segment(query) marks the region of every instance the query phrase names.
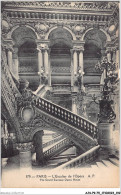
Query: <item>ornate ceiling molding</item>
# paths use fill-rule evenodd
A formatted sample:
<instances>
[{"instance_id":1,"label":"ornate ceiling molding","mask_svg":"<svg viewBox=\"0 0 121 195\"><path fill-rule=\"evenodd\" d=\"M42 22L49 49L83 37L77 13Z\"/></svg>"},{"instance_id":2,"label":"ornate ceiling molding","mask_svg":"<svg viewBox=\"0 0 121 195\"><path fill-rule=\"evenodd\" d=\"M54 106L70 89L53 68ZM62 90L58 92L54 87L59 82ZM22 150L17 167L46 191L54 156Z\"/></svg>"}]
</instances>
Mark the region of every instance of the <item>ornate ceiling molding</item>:
<instances>
[{"instance_id":1,"label":"ornate ceiling molding","mask_svg":"<svg viewBox=\"0 0 121 195\"><path fill-rule=\"evenodd\" d=\"M17 2L13 1L15 2L6 2L5 6L8 7L25 7L23 8L30 6L33 8L48 8L63 9L61 8L68 10L72 9L77 10L88 10L105 11L113 11L111 10L117 6L117 2L87 2L89 1L85 2L63 2L65 1L59 2L52 2L54 1L46 2L35 1L33 2Z\"/></svg>"}]
</instances>

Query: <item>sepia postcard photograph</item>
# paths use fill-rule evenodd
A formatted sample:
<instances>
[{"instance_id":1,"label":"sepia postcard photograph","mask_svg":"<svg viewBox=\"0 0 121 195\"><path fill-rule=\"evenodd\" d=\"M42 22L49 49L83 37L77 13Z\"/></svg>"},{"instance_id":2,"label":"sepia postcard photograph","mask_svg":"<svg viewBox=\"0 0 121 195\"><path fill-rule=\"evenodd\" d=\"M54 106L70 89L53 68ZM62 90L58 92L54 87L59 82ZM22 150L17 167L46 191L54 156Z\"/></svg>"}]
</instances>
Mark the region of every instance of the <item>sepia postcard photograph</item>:
<instances>
[{"instance_id":1,"label":"sepia postcard photograph","mask_svg":"<svg viewBox=\"0 0 121 195\"><path fill-rule=\"evenodd\" d=\"M107 188L120 188L120 91L119 58L120 54L119 49L119 11L120 1L39 1L34 0L19 1L1 1L1 188L88 188Z\"/></svg>"}]
</instances>

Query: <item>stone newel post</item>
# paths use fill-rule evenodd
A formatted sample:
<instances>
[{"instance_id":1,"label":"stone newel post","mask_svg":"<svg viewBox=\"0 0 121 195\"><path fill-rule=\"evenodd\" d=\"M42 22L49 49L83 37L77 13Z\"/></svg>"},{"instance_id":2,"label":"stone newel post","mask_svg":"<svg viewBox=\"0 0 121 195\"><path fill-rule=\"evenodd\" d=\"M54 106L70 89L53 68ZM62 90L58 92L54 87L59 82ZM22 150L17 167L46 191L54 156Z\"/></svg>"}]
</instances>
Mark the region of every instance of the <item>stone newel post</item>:
<instances>
[{"instance_id":1,"label":"stone newel post","mask_svg":"<svg viewBox=\"0 0 121 195\"><path fill-rule=\"evenodd\" d=\"M43 146L42 148L42 138L43 134L44 134L42 130L38 132L34 135L34 143L36 155L36 161L38 165L43 165L44 163Z\"/></svg>"}]
</instances>

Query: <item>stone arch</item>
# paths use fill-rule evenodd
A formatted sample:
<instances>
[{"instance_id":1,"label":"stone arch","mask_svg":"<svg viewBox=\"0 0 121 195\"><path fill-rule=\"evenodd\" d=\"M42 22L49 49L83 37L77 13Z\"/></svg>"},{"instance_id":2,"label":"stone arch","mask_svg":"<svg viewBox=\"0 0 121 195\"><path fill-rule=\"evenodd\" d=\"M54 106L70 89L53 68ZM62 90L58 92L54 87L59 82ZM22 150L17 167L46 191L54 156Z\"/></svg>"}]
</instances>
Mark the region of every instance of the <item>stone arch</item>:
<instances>
[{"instance_id":1,"label":"stone arch","mask_svg":"<svg viewBox=\"0 0 121 195\"><path fill-rule=\"evenodd\" d=\"M55 26L51 28L48 32L45 37L45 40L48 40L48 38L51 32L59 27L57 26ZM65 26L62 27L69 32L72 36L73 40L76 40L76 36L75 35L70 29Z\"/></svg>"},{"instance_id":2,"label":"stone arch","mask_svg":"<svg viewBox=\"0 0 121 195\"><path fill-rule=\"evenodd\" d=\"M14 47L13 47L16 52L17 53L12 55L13 59L17 56L18 60L17 64L18 68L17 67L18 74L21 79L23 79L26 77L24 76L27 72L26 79L27 80L28 80L30 85L29 85L30 87L33 91L37 89L39 85L39 78L40 80L38 73L39 68L38 67L37 45L36 41L37 37L34 31L33 32L33 28L28 27L28 25L23 25L19 26L16 26L11 33L11 37L14 43Z\"/></svg>"},{"instance_id":3,"label":"stone arch","mask_svg":"<svg viewBox=\"0 0 121 195\"><path fill-rule=\"evenodd\" d=\"M85 76L84 83L86 83L87 84L92 82L93 79L94 81L95 83L99 84L100 79L100 75L99 74L96 78L95 76L95 81L93 78L93 76L97 74L95 67L95 66L101 59L104 54L105 56L105 45L108 38L109 41L109 37L100 29L89 28L84 34L83 33L82 40L85 41L84 48L83 56L84 58L84 68ZM91 76L90 77L87 75L91 74Z\"/></svg>"},{"instance_id":4,"label":"stone arch","mask_svg":"<svg viewBox=\"0 0 121 195\"><path fill-rule=\"evenodd\" d=\"M9 31L7 35L7 39L11 39L12 37L13 32L18 28L22 26L19 25L14 26L11 30L12 31ZM27 27L32 30L35 34L37 39L39 39L39 35L37 33L34 28L29 25L24 25L24 27Z\"/></svg>"},{"instance_id":5,"label":"stone arch","mask_svg":"<svg viewBox=\"0 0 121 195\"><path fill-rule=\"evenodd\" d=\"M58 133L58 132L63 134L63 136L64 134L66 138L68 136L69 139L72 140L75 145L75 146L80 147L84 152L86 148L87 149L86 145L87 147L87 141L83 138L84 139L80 138L82 145L77 143L79 142L75 140L77 139L74 138L73 140L72 135L67 134L67 132L63 130L59 130L61 129L57 127L54 128L52 124L52 127L50 123L49 122L49 127L47 127L43 125L41 127L41 124L39 128L39 126L37 127L32 131L31 130L30 137L29 135L31 142L33 140L34 136L37 132L45 130L52 131L56 133Z\"/></svg>"},{"instance_id":6,"label":"stone arch","mask_svg":"<svg viewBox=\"0 0 121 195\"><path fill-rule=\"evenodd\" d=\"M12 35L11 33L11 37L14 42L14 44L19 46L22 45L21 42L23 43L23 39L33 39L35 41L37 38L36 33L32 30L34 29L29 28L26 24L25 26L19 26L13 30Z\"/></svg>"},{"instance_id":7,"label":"stone arch","mask_svg":"<svg viewBox=\"0 0 121 195\"><path fill-rule=\"evenodd\" d=\"M31 141L33 141L34 137L36 134L37 133L41 131L47 130L50 131L48 130L58 133L60 133L60 129L55 128L57 129L55 129L50 127L50 129L45 127L37 127L39 128L35 128L35 130L31 132L30 137ZM75 146L78 147L84 152L87 150L88 150L87 143L85 140L81 139L81 141L82 145L79 144L79 146L77 143L74 138L74 141L70 135L70 137L68 136L69 139L72 140ZM67 135L63 130L62 130L62 134L65 135L65 139Z\"/></svg>"},{"instance_id":8,"label":"stone arch","mask_svg":"<svg viewBox=\"0 0 121 195\"><path fill-rule=\"evenodd\" d=\"M106 31L101 28L99 30L103 32L105 35L107 39L107 41L111 41L111 37L110 36ZM91 28L87 29L83 35L82 34L81 40L84 41L85 36L89 31L94 30L94 28Z\"/></svg>"},{"instance_id":9,"label":"stone arch","mask_svg":"<svg viewBox=\"0 0 121 195\"><path fill-rule=\"evenodd\" d=\"M35 128L34 131L31 132L30 137L32 141L34 136L37 132L44 130L47 130L50 131L48 130L52 131L52 128L54 132L59 132L59 129L56 128L56 131L55 129L50 127L51 128L44 127L40 127L42 126ZM64 133L64 132L63 131L63 133Z\"/></svg>"}]
</instances>

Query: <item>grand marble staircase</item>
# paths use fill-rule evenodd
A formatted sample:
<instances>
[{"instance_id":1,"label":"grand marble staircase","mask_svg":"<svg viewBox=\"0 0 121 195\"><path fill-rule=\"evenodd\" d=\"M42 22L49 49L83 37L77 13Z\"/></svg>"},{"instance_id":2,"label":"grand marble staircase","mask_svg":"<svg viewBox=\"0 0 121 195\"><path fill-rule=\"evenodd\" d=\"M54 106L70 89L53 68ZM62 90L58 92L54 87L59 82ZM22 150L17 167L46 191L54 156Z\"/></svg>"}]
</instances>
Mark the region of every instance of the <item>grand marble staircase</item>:
<instances>
[{"instance_id":1,"label":"grand marble staircase","mask_svg":"<svg viewBox=\"0 0 121 195\"><path fill-rule=\"evenodd\" d=\"M49 101L31 92L32 100L32 104L37 112L38 112L40 117L37 121L41 120L45 121L45 124L48 124L49 128L51 126L57 128L66 136L68 136L68 139L72 141L76 145L82 149L83 149L83 153L82 156L76 157L77 158L71 160L63 165L62 166L71 168L76 166L77 165L81 164L81 166L90 162L94 161L97 157L98 151L100 146L99 146L97 141L98 137L98 129L96 125L90 121L78 115L73 113L68 110ZM17 105L16 102L16 95L21 97L22 96L17 87L10 73L10 72L9 68L7 64L7 60L5 60L5 53L3 53L2 56L2 100L6 106L7 111L7 115L10 117L10 121L14 126L15 130L19 132L21 138L22 134L20 131L18 131L19 127L19 121L16 114ZM52 153L56 151L57 147L53 146L55 147L51 149L48 149L49 152L45 152L45 155L50 155L49 157L50 159ZM65 141L61 143L63 144L68 145L70 144ZM26 98L26 94L24 94L25 96Z\"/></svg>"}]
</instances>

